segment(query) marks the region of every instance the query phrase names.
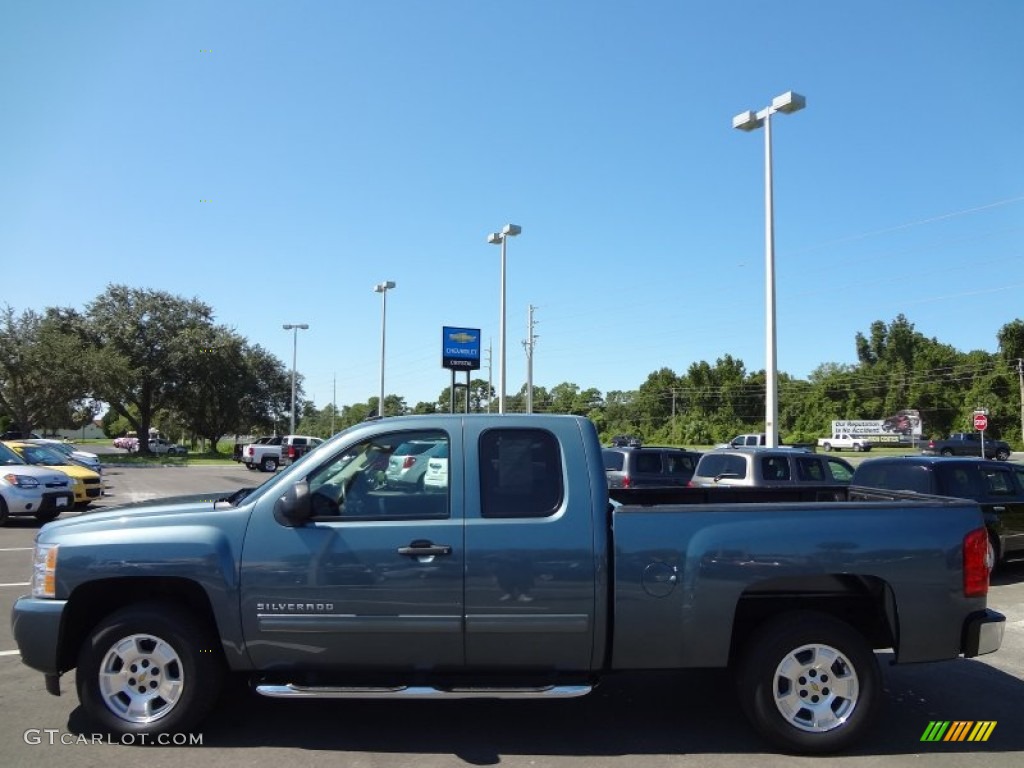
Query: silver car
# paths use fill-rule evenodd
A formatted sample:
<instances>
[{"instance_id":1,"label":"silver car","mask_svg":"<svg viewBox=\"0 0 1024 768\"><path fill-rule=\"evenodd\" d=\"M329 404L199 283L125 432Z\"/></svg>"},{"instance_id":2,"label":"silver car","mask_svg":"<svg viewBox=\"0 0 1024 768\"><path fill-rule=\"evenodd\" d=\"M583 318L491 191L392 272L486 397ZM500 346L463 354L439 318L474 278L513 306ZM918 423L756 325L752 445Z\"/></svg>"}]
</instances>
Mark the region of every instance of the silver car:
<instances>
[{"instance_id":1,"label":"silver car","mask_svg":"<svg viewBox=\"0 0 1024 768\"><path fill-rule=\"evenodd\" d=\"M848 462L837 457L819 455L802 449L741 447L742 448L718 449L703 454L699 460L690 484L703 487L726 486L767 487L805 485L849 485L854 469Z\"/></svg>"}]
</instances>

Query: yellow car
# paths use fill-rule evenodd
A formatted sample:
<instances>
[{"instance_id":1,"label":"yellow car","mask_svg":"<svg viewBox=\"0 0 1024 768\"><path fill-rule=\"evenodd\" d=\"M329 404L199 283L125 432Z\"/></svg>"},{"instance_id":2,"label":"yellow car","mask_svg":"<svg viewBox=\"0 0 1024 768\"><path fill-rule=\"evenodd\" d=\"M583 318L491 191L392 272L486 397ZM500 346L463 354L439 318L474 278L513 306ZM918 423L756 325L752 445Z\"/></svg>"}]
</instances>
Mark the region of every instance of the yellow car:
<instances>
[{"instance_id":1,"label":"yellow car","mask_svg":"<svg viewBox=\"0 0 1024 768\"><path fill-rule=\"evenodd\" d=\"M61 453L44 445L12 441L4 443L18 454L27 464L48 467L67 474L72 482L76 507L84 507L102 495L102 481L98 473L70 461Z\"/></svg>"}]
</instances>

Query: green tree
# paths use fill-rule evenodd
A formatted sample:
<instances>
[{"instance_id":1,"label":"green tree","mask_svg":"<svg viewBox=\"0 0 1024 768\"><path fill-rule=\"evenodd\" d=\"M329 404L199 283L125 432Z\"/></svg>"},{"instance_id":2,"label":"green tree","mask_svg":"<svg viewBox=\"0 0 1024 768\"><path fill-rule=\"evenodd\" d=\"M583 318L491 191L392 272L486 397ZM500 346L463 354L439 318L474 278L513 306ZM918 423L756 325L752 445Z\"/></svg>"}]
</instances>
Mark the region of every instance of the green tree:
<instances>
[{"instance_id":1,"label":"green tree","mask_svg":"<svg viewBox=\"0 0 1024 768\"><path fill-rule=\"evenodd\" d=\"M18 316L8 304L0 313L0 410L18 430L28 432L37 427L54 429L73 425L75 412L88 404L89 383L96 370L96 358L77 336L66 332L56 319L27 310Z\"/></svg>"},{"instance_id":2,"label":"green tree","mask_svg":"<svg viewBox=\"0 0 1024 768\"><path fill-rule=\"evenodd\" d=\"M157 410L175 408L174 392L186 378L181 361L188 357L184 349L212 323L212 309L198 299L186 299L161 291L110 284L105 291L87 306L82 326L84 334L94 349L105 351L107 365L94 381L95 395L131 423L140 438L140 452L148 453L147 437Z\"/></svg>"}]
</instances>

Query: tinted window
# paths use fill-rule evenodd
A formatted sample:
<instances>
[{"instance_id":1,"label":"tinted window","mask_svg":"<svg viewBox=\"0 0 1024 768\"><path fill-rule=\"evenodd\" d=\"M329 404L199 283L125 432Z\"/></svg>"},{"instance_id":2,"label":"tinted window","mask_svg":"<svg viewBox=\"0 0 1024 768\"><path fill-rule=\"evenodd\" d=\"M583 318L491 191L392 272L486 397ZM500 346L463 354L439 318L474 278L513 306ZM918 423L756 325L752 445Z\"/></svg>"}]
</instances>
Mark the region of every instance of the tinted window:
<instances>
[{"instance_id":1,"label":"tinted window","mask_svg":"<svg viewBox=\"0 0 1024 768\"><path fill-rule=\"evenodd\" d=\"M921 493L935 493L932 487L930 470L926 467L916 464L869 464L865 463L858 467L855 474L855 481L857 485L893 490L906 490Z\"/></svg>"},{"instance_id":2,"label":"tinted window","mask_svg":"<svg viewBox=\"0 0 1024 768\"><path fill-rule=\"evenodd\" d=\"M960 498L979 499L982 494L981 474L977 467L972 465L954 465L945 464L936 466L936 473L940 479L941 494Z\"/></svg>"},{"instance_id":3,"label":"tinted window","mask_svg":"<svg viewBox=\"0 0 1024 768\"><path fill-rule=\"evenodd\" d=\"M698 464L699 476L712 478L726 475L742 479L748 475L746 469L747 463L744 456L724 454L707 454L700 459Z\"/></svg>"},{"instance_id":4,"label":"tinted window","mask_svg":"<svg viewBox=\"0 0 1024 768\"><path fill-rule=\"evenodd\" d=\"M656 452L644 453L636 455L635 467L635 471L639 473L657 474L661 474L661 454Z\"/></svg>"},{"instance_id":5,"label":"tinted window","mask_svg":"<svg viewBox=\"0 0 1024 768\"><path fill-rule=\"evenodd\" d=\"M606 471L622 471L624 459L622 452L605 450L602 452L604 465Z\"/></svg>"},{"instance_id":6,"label":"tinted window","mask_svg":"<svg viewBox=\"0 0 1024 768\"><path fill-rule=\"evenodd\" d=\"M826 458L833 479L843 482L848 482L852 480L853 474L853 469L847 464L839 459Z\"/></svg>"},{"instance_id":7,"label":"tinted window","mask_svg":"<svg viewBox=\"0 0 1024 768\"><path fill-rule=\"evenodd\" d=\"M1010 472L1000 467L995 467L982 470L982 475L985 486L985 491L988 496L1007 497L1016 495L1016 490L1013 484L1013 479Z\"/></svg>"},{"instance_id":8,"label":"tinted window","mask_svg":"<svg viewBox=\"0 0 1024 768\"><path fill-rule=\"evenodd\" d=\"M560 508L564 492L560 451L557 439L550 432L534 429L491 429L482 434L479 441L481 504L482 517L545 517L554 514Z\"/></svg>"},{"instance_id":9,"label":"tinted window","mask_svg":"<svg viewBox=\"0 0 1024 768\"><path fill-rule=\"evenodd\" d=\"M666 453L665 455L666 463L666 469L669 474L692 475L695 468L695 463L692 456L685 454Z\"/></svg>"},{"instance_id":10,"label":"tinted window","mask_svg":"<svg viewBox=\"0 0 1024 768\"><path fill-rule=\"evenodd\" d=\"M822 463L819 459L811 457L796 457L798 479L806 481L822 481L826 480L824 468Z\"/></svg>"},{"instance_id":11,"label":"tinted window","mask_svg":"<svg viewBox=\"0 0 1024 768\"><path fill-rule=\"evenodd\" d=\"M791 479L790 469L788 459L782 456L768 456L759 458L762 472L762 478L767 481L785 481Z\"/></svg>"}]
</instances>

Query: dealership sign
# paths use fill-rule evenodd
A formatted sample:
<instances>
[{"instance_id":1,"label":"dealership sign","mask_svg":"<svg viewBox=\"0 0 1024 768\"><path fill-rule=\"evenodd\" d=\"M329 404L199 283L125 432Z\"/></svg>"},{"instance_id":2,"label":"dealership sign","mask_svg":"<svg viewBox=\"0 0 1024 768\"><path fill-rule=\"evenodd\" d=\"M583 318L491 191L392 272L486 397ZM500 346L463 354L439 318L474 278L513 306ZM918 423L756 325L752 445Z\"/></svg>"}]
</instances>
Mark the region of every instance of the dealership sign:
<instances>
[{"instance_id":1,"label":"dealership sign","mask_svg":"<svg viewBox=\"0 0 1024 768\"><path fill-rule=\"evenodd\" d=\"M453 327L444 326L442 337L442 367L454 370L476 370L480 368L480 329Z\"/></svg>"}]
</instances>

